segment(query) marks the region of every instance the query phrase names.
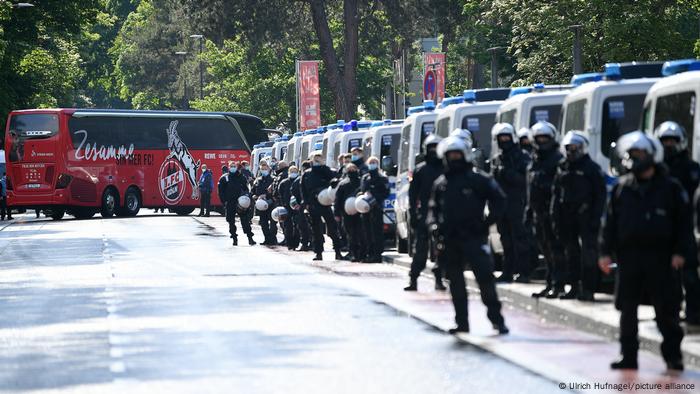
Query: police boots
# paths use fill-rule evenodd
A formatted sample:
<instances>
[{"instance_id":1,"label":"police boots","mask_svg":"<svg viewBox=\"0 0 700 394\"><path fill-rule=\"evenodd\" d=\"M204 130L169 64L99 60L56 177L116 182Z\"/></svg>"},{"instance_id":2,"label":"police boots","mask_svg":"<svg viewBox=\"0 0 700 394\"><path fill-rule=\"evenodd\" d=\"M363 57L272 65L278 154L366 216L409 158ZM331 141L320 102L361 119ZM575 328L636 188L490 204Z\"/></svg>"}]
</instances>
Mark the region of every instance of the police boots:
<instances>
[{"instance_id":1,"label":"police boots","mask_svg":"<svg viewBox=\"0 0 700 394\"><path fill-rule=\"evenodd\" d=\"M322 253L316 253L315 257L311 260L316 261L321 261L323 260Z\"/></svg>"},{"instance_id":2,"label":"police boots","mask_svg":"<svg viewBox=\"0 0 700 394\"><path fill-rule=\"evenodd\" d=\"M447 290L446 286L443 284L442 279L441 277L437 276L435 278L435 290L439 291L443 291Z\"/></svg>"},{"instance_id":3,"label":"police boots","mask_svg":"<svg viewBox=\"0 0 700 394\"><path fill-rule=\"evenodd\" d=\"M405 287L404 290L405 291L417 291L417 278L411 277L410 280L409 286Z\"/></svg>"},{"instance_id":4,"label":"police boots","mask_svg":"<svg viewBox=\"0 0 700 394\"><path fill-rule=\"evenodd\" d=\"M237 246L238 244L238 242L237 237L233 237L232 240L233 246Z\"/></svg>"},{"instance_id":5,"label":"police boots","mask_svg":"<svg viewBox=\"0 0 700 394\"><path fill-rule=\"evenodd\" d=\"M248 237L249 245L254 246L252 245L256 245L256 243L251 234L249 234Z\"/></svg>"}]
</instances>

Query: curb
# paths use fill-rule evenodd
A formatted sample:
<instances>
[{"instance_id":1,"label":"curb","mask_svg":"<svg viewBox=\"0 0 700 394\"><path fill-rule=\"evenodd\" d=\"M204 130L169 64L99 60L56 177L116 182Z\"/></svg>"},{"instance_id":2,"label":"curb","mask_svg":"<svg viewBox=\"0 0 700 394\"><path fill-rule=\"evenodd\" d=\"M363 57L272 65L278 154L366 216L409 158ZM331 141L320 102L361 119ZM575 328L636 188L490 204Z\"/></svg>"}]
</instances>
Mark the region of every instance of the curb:
<instances>
[{"instance_id":1,"label":"curb","mask_svg":"<svg viewBox=\"0 0 700 394\"><path fill-rule=\"evenodd\" d=\"M501 300L507 302L517 308L536 314L549 321L561 324L603 337L615 342L619 339L619 326L597 319L593 316L581 313L575 313L570 310L558 306L552 301L545 299L537 299L513 290L503 286L497 286L497 291ZM646 350L660 356L661 336L653 337L645 334L640 330L639 336L640 350ZM410 269L411 259L406 255L385 252L382 258L385 262ZM686 365L700 368L700 352L695 349L689 349L687 345L682 351ZM478 284L469 270L466 277L468 287L478 291ZM430 269L433 265L428 261L428 267L421 275L433 278ZM689 339L686 333L685 342ZM695 337L693 342L699 342Z\"/></svg>"}]
</instances>

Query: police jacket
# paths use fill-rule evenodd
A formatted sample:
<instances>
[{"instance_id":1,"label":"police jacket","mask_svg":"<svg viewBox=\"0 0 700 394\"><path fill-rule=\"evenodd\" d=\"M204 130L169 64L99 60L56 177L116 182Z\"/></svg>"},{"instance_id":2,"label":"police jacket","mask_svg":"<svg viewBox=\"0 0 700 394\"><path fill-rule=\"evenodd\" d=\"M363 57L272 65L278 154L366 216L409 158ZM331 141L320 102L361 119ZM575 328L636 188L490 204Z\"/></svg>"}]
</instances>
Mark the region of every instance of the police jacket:
<instances>
[{"instance_id":1,"label":"police jacket","mask_svg":"<svg viewBox=\"0 0 700 394\"><path fill-rule=\"evenodd\" d=\"M360 176L358 172L346 174L345 178L339 183L334 204L334 212L335 216L347 215L345 211L345 202L347 198L356 196L359 190L361 182Z\"/></svg>"},{"instance_id":2,"label":"police jacket","mask_svg":"<svg viewBox=\"0 0 700 394\"><path fill-rule=\"evenodd\" d=\"M686 256L690 250L693 234L688 195L682 186L667 174L667 170L661 165L657 165L655 175L648 181L638 181L632 173L620 177L618 184L613 188L608 206L605 225L601 237L600 246L602 255L612 255L624 249L645 250L656 250Z\"/></svg>"},{"instance_id":3,"label":"police jacket","mask_svg":"<svg viewBox=\"0 0 700 394\"><path fill-rule=\"evenodd\" d=\"M365 162L364 158L359 158L358 160L352 161L352 164L355 164L358 168L360 175L361 176L365 175L369 171L368 167Z\"/></svg>"},{"instance_id":4,"label":"police jacket","mask_svg":"<svg viewBox=\"0 0 700 394\"><path fill-rule=\"evenodd\" d=\"M436 230L442 239L455 239L466 240L476 238L482 239L488 236L489 227L497 221L504 213L506 201L506 196L495 180L482 171L474 171L469 165L466 171L455 171L451 170L440 176L435 182L431 196L428 215L428 225L432 230ZM484 209L488 203L489 215L484 217Z\"/></svg>"},{"instance_id":5,"label":"police jacket","mask_svg":"<svg viewBox=\"0 0 700 394\"><path fill-rule=\"evenodd\" d=\"M592 161L587 154L573 162L566 160L562 161L555 177L553 187L552 210L553 219L559 222L568 220L561 216L563 207L567 206L575 208L579 214L589 214L591 229L599 229L607 195L605 177L599 165Z\"/></svg>"},{"instance_id":6,"label":"police jacket","mask_svg":"<svg viewBox=\"0 0 700 394\"><path fill-rule=\"evenodd\" d=\"M238 198L242 195L245 195L249 193L248 183L244 175L239 170L233 174L229 173L222 176L219 181L219 196L222 202L227 203L236 203Z\"/></svg>"},{"instance_id":7,"label":"police jacket","mask_svg":"<svg viewBox=\"0 0 700 394\"><path fill-rule=\"evenodd\" d=\"M369 171L362 177L360 189L361 192L370 192L377 202L377 207L383 207L385 202L389 195L388 178L380 173L378 169Z\"/></svg>"},{"instance_id":8,"label":"police jacket","mask_svg":"<svg viewBox=\"0 0 700 394\"><path fill-rule=\"evenodd\" d=\"M534 158L528 169L528 175L527 179L528 183L528 196L527 217L532 218L532 213L549 214L551 206L553 181L558 169L558 166L563 157L556 146L553 148L543 152L538 151L534 154Z\"/></svg>"},{"instance_id":9,"label":"police jacket","mask_svg":"<svg viewBox=\"0 0 700 394\"><path fill-rule=\"evenodd\" d=\"M671 176L680 182L689 196L693 197L700 183L700 164L692 160L689 156L687 151L683 151L673 157L665 158L665 162L668 167Z\"/></svg>"},{"instance_id":10,"label":"police jacket","mask_svg":"<svg viewBox=\"0 0 700 394\"><path fill-rule=\"evenodd\" d=\"M527 174L527 170L530 163L530 158L519 148L517 144L513 144L509 149L503 151L494 158L491 163L491 171L494 178L505 193L510 201L517 201L524 202L526 196Z\"/></svg>"},{"instance_id":11,"label":"police jacket","mask_svg":"<svg viewBox=\"0 0 700 394\"><path fill-rule=\"evenodd\" d=\"M280 183L288 177L288 168L284 168L276 171L276 175L273 180L272 187L272 195L276 203L280 203L281 199L279 192L279 187Z\"/></svg>"},{"instance_id":12,"label":"police jacket","mask_svg":"<svg viewBox=\"0 0 700 394\"><path fill-rule=\"evenodd\" d=\"M425 221L428 210L428 204L435 180L444 173L444 166L441 160L436 157L432 157L417 166L413 174L413 177L409 185L409 195L410 215L418 220Z\"/></svg>"},{"instance_id":13,"label":"police jacket","mask_svg":"<svg viewBox=\"0 0 700 394\"><path fill-rule=\"evenodd\" d=\"M282 205L290 209L290 205L289 203L292 193L291 186L292 188L292 178L286 177L282 180L281 180L277 186L277 192L278 204Z\"/></svg>"},{"instance_id":14,"label":"police jacket","mask_svg":"<svg viewBox=\"0 0 700 394\"><path fill-rule=\"evenodd\" d=\"M203 193L212 193L214 185L213 182L213 178L211 170L205 170L201 175L199 179L198 186L199 190Z\"/></svg>"},{"instance_id":15,"label":"police jacket","mask_svg":"<svg viewBox=\"0 0 700 394\"><path fill-rule=\"evenodd\" d=\"M315 166L304 172L301 178L301 193L303 204L320 205L318 202L317 197L321 190L326 189L337 174L327 166L323 165Z\"/></svg>"},{"instance_id":16,"label":"police jacket","mask_svg":"<svg viewBox=\"0 0 700 394\"><path fill-rule=\"evenodd\" d=\"M254 182L252 192L254 196L266 195L267 200L271 199L271 194L267 189L272 185L273 179L271 175L264 176L260 175Z\"/></svg>"},{"instance_id":17,"label":"police jacket","mask_svg":"<svg viewBox=\"0 0 700 394\"><path fill-rule=\"evenodd\" d=\"M247 182L251 183L254 181L254 177L251 171L247 169L240 169L241 173L243 174L247 181Z\"/></svg>"},{"instance_id":18,"label":"police jacket","mask_svg":"<svg viewBox=\"0 0 700 394\"><path fill-rule=\"evenodd\" d=\"M301 187L301 180L302 176L300 175L295 179L291 181L291 196L294 196L298 203L302 205L303 198L302 200Z\"/></svg>"}]
</instances>

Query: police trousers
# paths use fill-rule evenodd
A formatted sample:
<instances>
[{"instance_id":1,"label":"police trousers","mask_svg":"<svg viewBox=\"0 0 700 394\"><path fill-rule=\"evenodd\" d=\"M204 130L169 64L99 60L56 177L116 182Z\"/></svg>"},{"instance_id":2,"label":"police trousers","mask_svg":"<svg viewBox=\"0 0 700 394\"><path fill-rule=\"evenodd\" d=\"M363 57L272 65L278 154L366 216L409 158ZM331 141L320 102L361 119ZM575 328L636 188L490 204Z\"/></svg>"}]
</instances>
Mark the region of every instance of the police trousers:
<instances>
[{"instance_id":1,"label":"police trousers","mask_svg":"<svg viewBox=\"0 0 700 394\"><path fill-rule=\"evenodd\" d=\"M597 287L599 276L597 261L598 256L597 247L598 227L593 227L592 223L599 223L600 220L593 220L589 211L579 212L580 205L562 207L562 219L556 225L563 244L565 257L565 282L573 286L574 291L578 289L580 284L581 289L593 293Z\"/></svg>"},{"instance_id":2,"label":"police trousers","mask_svg":"<svg viewBox=\"0 0 700 394\"><path fill-rule=\"evenodd\" d=\"M487 317L494 324L499 325L505 322L501 312L501 304L497 295L493 273L493 263L487 239L474 239L464 240L455 238L446 240L444 252L445 256L444 267L450 283L449 287L455 312L455 319L458 327L468 326L468 298L464 276L464 272L467 263L471 266L480 290L482 301L487 308Z\"/></svg>"},{"instance_id":3,"label":"police trousers","mask_svg":"<svg viewBox=\"0 0 700 394\"><path fill-rule=\"evenodd\" d=\"M371 208L369 212L361 215L367 244L367 253L368 259L374 262L381 262L381 258L384 248L383 216L383 209L379 205Z\"/></svg>"},{"instance_id":4,"label":"police trousers","mask_svg":"<svg viewBox=\"0 0 700 394\"><path fill-rule=\"evenodd\" d=\"M661 352L665 360L678 360L682 357L680 345L684 334L680 324L680 319L679 315L682 297L680 271L673 270L671 266L671 252L637 248L623 249L617 252L618 267L616 285L615 304L620 313L620 336L621 352L624 358L636 359L639 346L638 335L638 307L647 294L654 308L656 324L663 337Z\"/></svg>"},{"instance_id":5,"label":"police trousers","mask_svg":"<svg viewBox=\"0 0 700 394\"><path fill-rule=\"evenodd\" d=\"M275 231L273 234L272 230L272 226L274 222L271 218L271 207L264 211L257 211L259 216L259 223L264 236L264 242L276 244L276 226L274 227Z\"/></svg>"},{"instance_id":6,"label":"police trousers","mask_svg":"<svg viewBox=\"0 0 700 394\"><path fill-rule=\"evenodd\" d=\"M417 279L426 267L427 261L431 246L431 236L429 232L428 227L424 222L417 224L413 238L415 239L413 257L409 274L412 279ZM433 273L436 279L440 279L442 276L442 271L437 263L433 269Z\"/></svg>"},{"instance_id":7,"label":"police trousers","mask_svg":"<svg viewBox=\"0 0 700 394\"><path fill-rule=\"evenodd\" d=\"M531 269L531 249L526 228L523 222L525 207L525 201L512 201L508 200L507 208L505 213L497 223L497 227L503 248L503 273L507 278L511 278L515 274L529 276Z\"/></svg>"},{"instance_id":8,"label":"police trousers","mask_svg":"<svg viewBox=\"0 0 700 394\"><path fill-rule=\"evenodd\" d=\"M291 210L291 223L292 221L294 235L296 240L294 246L295 248L299 243L303 246L307 246L310 242L310 233L309 224L307 220L306 214L301 210Z\"/></svg>"},{"instance_id":9,"label":"police trousers","mask_svg":"<svg viewBox=\"0 0 700 394\"><path fill-rule=\"evenodd\" d=\"M362 224L362 220L359 214L353 215L343 215L342 222L345 233L347 236L349 251L354 259L359 260L365 259L367 254L366 247L366 242L364 238L364 232Z\"/></svg>"},{"instance_id":10,"label":"police trousers","mask_svg":"<svg viewBox=\"0 0 700 394\"><path fill-rule=\"evenodd\" d=\"M319 205L311 205L309 209L313 242L313 251L318 254L323 252L324 237L323 234L323 224L325 223L327 233L332 240L334 250L339 252L339 244L337 232L337 226L331 208L326 206Z\"/></svg>"},{"instance_id":11,"label":"police trousers","mask_svg":"<svg viewBox=\"0 0 700 394\"><path fill-rule=\"evenodd\" d=\"M564 287L564 277L563 273L564 261L564 256L562 247L558 239L553 230L551 215L547 212L535 212L534 222L535 230L535 236L539 250L541 251L545 259L547 268L546 277L547 286L560 287Z\"/></svg>"},{"instance_id":12,"label":"police trousers","mask_svg":"<svg viewBox=\"0 0 700 394\"><path fill-rule=\"evenodd\" d=\"M244 233L250 237L253 235L249 219L247 214L250 209L241 214L236 209L237 204L234 202L227 202L225 206L226 221L228 222L229 226L230 237L237 240L237 230L236 226L235 221L236 216L238 216L242 226Z\"/></svg>"}]
</instances>

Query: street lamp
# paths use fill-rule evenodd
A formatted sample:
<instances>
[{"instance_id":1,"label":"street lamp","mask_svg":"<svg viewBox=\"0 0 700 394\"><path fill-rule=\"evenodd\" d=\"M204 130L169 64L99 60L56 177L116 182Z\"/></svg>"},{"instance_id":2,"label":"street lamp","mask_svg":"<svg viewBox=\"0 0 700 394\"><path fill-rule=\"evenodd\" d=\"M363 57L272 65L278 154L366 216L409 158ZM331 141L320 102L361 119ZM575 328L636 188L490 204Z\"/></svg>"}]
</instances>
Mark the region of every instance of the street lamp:
<instances>
[{"instance_id":1,"label":"street lamp","mask_svg":"<svg viewBox=\"0 0 700 394\"><path fill-rule=\"evenodd\" d=\"M581 54L581 45L580 38L581 30L583 26L581 25L573 25L568 27L574 32L573 51L573 74L580 74L583 72Z\"/></svg>"},{"instance_id":2,"label":"street lamp","mask_svg":"<svg viewBox=\"0 0 700 394\"><path fill-rule=\"evenodd\" d=\"M184 108L188 110L189 104L188 106L187 89L187 74L186 72L183 78L184 86L183 101L184 99ZM183 59L183 64L184 62L185 56L189 53L185 51L178 51L174 53L176 54L174 55L181 56Z\"/></svg>"},{"instance_id":3,"label":"street lamp","mask_svg":"<svg viewBox=\"0 0 700 394\"><path fill-rule=\"evenodd\" d=\"M203 48L204 36L200 34L193 34L189 37L194 39L199 40L200 48L199 54L200 54L199 64L200 82L200 100L203 99L203 63L201 57L203 52Z\"/></svg>"},{"instance_id":4,"label":"street lamp","mask_svg":"<svg viewBox=\"0 0 700 394\"><path fill-rule=\"evenodd\" d=\"M31 3L27 3L23 2L21 3L16 3L11 5L12 8L28 8L35 7L35 5Z\"/></svg>"}]
</instances>

